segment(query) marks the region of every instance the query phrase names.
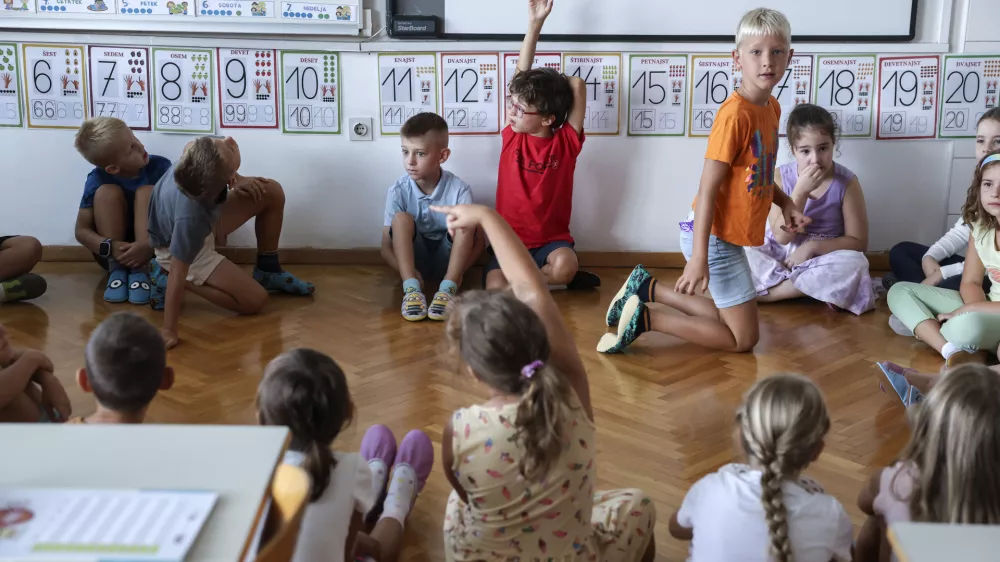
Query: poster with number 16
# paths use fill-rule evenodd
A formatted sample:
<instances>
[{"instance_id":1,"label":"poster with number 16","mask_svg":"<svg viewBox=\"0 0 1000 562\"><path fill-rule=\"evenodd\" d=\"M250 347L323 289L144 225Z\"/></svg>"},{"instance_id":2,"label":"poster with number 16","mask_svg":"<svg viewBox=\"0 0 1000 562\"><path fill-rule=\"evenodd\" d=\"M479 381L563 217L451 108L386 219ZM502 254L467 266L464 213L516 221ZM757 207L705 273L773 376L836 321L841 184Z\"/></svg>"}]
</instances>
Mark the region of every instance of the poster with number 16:
<instances>
[{"instance_id":1,"label":"poster with number 16","mask_svg":"<svg viewBox=\"0 0 1000 562\"><path fill-rule=\"evenodd\" d=\"M689 110L691 115L689 133L690 137L704 137L710 134L718 110L736 87L734 80L733 60L731 55L694 55L692 59L692 71L690 105Z\"/></svg>"}]
</instances>

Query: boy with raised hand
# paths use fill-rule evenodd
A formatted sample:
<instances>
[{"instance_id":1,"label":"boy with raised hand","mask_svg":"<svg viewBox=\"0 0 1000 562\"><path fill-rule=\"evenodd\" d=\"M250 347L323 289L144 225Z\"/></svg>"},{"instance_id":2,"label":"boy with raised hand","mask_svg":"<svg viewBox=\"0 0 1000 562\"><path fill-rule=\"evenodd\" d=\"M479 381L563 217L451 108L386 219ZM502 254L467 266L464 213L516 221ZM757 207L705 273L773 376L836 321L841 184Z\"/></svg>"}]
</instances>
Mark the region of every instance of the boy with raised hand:
<instances>
[{"instance_id":1,"label":"boy with raised hand","mask_svg":"<svg viewBox=\"0 0 1000 562\"><path fill-rule=\"evenodd\" d=\"M381 253L386 262L401 275L404 293L401 312L405 320L418 321L428 318L437 321L445 320L450 302L457 293L464 274L484 249L484 238L475 231L458 231L453 238L449 235L444 215L430 211L431 206L450 206L472 203L471 189L461 179L441 167L450 157L448 125L442 117L434 113L419 113L406 121L401 130L402 158L406 172L388 191L385 211ZM429 308L423 290L423 282L442 280Z\"/></svg>"},{"instance_id":2,"label":"boy with raised hand","mask_svg":"<svg viewBox=\"0 0 1000 562\"><path fill-rule=\"evenodd\" d=\"M502 131L502 149L499 167L496 206L498 212L510 225L527 248L550 286L564 285L568 288L594 288L600 285L600 279L592 273L580 271L569 226L571 217L574 175L577 159L585 139L583 125L586 112L586 85L579 77L565 77L552 69L532 69L536 45L543 25L553 6L553 0L528 0L529 28L524 38L518 62L517 73L511 83L507 98L508 126ZM494 257L485 268L487 289L504 289L508 284Z\"/></svg>"},{"instance_id":3,"label":"boy with raised hand","mask_svg":"<svg viewBox=\"0 0 1000 562\"><path fill-rule=\"evenodd\" d=\"M75 145L80 154L95 167L87 176L75 228L76 239L94 255L95 259L110 274L103 300L114 303L148 304L150 295L148 263L153 254L147 230L149 202L153 187L170 167L171 162L166 158L149 154L124 121L112 117L98 117L84 122L76 134Z\"/></svg>"},{"instance_id":4,"label":"boy with raised hand","mask_svg":"<svg viewBox=\"0 0 1000 562\"><path fill-rule=\"evenodd\" d=\"M152 270L153 292L151 303L154 309L165 311L162 334L168 349L178 344L178 325L185 289L189 290L217 305L239 314L256 314L262 310L268 299L268 292L281 292L296 295L311 295L315 290L313 284L302 281L282 269L278 256L278 245L282 226L285 197L281 184L271 179L239 176L241 157L238 145L232 137L206 136L189 143L175 165L164 174L153 190L149 214L149 238L156 254ZM216 235L223 239L253 217L255 221L258 255L252 277L216 251Z\"/></svg>"}]
</instances>

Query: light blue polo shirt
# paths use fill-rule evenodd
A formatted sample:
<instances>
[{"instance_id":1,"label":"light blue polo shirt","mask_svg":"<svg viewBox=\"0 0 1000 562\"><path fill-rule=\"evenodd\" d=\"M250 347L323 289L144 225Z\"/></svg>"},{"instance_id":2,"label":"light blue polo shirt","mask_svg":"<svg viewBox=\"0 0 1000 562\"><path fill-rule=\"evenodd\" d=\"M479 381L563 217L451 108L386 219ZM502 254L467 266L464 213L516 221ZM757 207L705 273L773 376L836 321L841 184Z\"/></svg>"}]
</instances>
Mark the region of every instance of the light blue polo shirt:
<instances>
[{"instance_id":1,"label":"light blue polo shirt","mask_svg":"<svg viewBox=\"0 0 1000 562\"><path fill-rule=\"evenodd\" d=\"M445 238L447 234L446 215L432 211L430 206L449 206L463 204L471 204L473 201L470 187L459 178L450 172L443 170L438 184L430 195L424 194L413 180L407 175L403 176L388 190L384 221L384 226L391 226L393 217L400 211L413 215L417 233L430 240L440 240Z\"/></svg>"}]
</instances>

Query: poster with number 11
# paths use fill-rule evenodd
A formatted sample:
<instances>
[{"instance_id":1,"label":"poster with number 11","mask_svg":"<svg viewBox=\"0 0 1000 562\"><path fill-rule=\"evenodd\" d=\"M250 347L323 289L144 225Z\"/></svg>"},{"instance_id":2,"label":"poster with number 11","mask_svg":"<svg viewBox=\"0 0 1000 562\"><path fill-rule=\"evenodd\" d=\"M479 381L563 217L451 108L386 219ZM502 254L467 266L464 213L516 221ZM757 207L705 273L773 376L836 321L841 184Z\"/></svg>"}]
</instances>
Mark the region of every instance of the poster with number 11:
<instances>
[{"instance_id":1,"label":"poster with number 11","mask_svg":"<svg viewBox=\"0 0 1000 562\"><path fill-rule=\"evenodd\" d=\"M382 135L398 135L403 124L412 116L422 112L437 112L437 89L438 85L437 72L437 56L432 53L379 53L379 79L381 130Z\"/></svg>"}]
</instances>

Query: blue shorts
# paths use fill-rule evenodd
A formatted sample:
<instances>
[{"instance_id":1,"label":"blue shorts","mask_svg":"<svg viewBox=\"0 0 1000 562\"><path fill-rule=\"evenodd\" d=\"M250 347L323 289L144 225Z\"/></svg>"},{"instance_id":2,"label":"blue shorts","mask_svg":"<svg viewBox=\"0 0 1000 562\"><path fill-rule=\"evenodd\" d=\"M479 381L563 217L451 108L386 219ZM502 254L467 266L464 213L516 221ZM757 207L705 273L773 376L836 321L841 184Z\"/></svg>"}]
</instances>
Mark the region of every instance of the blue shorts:
<instances>
[{"instance_id":1,"label":"blue shorts","mask_svg":"<svg viewBox=\"0 0 1000 562\"><path fill-rule=\"evenodd\" d=\"M710 235L708 246L709 290L717 308L721 309L734 307L755 299L757 294L750 266L743 247L735 245ZM689 216L688 220L681 223L680 234L681 249L686 260L690 260L693 252L693 229L690 222L693 217Z\"/></svg>"},{"instance_id":2,"label":"blue shorts","mask_svg":"<svg viewBox=\"0 0 1000 562\"><path fill-rule=\"evenodd\" d=\"M425 282L432 280L442 280L447 272L450 260L452 247L452 240L449 234L441 239L430 239L416 232L413 239L414 263L415 267ZM392 230L390 226L390 240L392 237Z\"/></svg>"},{"instance_id":3,"label":"blue shorts","mask_svg":"<svg viewBox=\"0 0 1000 562\"><path fill-rule=\"evenodd\" d=\"M561 248L574 248L574 244L566 241L551 242L543 246L528 250L540 270L546 264L548 256L555 251ZM484 278L491 271L501 268L491 246L487 250L491 258L485 267L483 272Z\"/></svg>"}]
</instances>

